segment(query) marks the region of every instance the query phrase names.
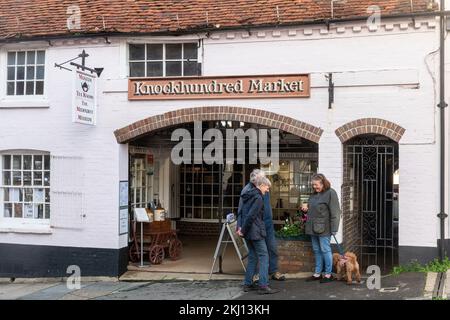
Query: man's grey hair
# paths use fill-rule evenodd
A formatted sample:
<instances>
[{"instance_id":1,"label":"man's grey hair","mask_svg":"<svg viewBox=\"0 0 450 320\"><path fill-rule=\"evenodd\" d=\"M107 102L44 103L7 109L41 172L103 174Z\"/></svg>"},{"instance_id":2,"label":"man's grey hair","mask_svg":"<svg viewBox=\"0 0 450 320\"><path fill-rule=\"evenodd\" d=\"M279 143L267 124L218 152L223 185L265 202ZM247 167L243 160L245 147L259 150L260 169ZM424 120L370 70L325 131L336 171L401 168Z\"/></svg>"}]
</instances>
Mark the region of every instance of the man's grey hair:
<instances>
[{"instance_id":1,"label":"man's grey hair","mask_svg":"<svg viewBox=\"0 0 450 320\"><path fill-rule=\"evenodd\" d=\"M263 170L257 169L255 169L251 172L250 177L250 182L254 184L256 184L256 181L258 177L265 177L265 172Z\"/></svg>"},{"instance_id":2,"label":"man's grey hair","mask_svg":"<svg viewBox=\"0 0 450 320\"><path fill-rule=\"evenodd\" d=\"M271 183L269 179L267 177L259 175L259 176L256 177L254 184L258 187L262 186L260 185L265 185L269 187L271 187Z\"/></svg>"}]
</instances>

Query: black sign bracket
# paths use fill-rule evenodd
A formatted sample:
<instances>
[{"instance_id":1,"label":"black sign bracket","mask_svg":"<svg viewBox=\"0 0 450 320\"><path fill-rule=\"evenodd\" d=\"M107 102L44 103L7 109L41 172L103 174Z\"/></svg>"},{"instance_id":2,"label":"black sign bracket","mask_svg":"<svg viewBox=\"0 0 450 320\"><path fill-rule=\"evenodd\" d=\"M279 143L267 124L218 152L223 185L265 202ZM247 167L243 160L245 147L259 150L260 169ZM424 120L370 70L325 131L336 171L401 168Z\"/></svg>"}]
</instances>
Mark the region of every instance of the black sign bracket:
<instances>
[{"instance_id":1,"label":"black sign bracket","mask_svg":"<svg viewBox=\"0 0 450 320\"><path fill-rule=\"evenodd\" d=\"M89 72L97 74L99 78L102 72L103 72L104 68L91 68L86 66L86 58L90 56L87 54L84 49L81 54L74 58L60 64L55 63L55 67L57 67L61 69L62 70L72 71L72 70L64 66L64 65L68 63L73 66L84 71L89 71ZM80 58L81 58L81 64L74 62L72 62L76 60Z\"/></svg>"}]
</instances>

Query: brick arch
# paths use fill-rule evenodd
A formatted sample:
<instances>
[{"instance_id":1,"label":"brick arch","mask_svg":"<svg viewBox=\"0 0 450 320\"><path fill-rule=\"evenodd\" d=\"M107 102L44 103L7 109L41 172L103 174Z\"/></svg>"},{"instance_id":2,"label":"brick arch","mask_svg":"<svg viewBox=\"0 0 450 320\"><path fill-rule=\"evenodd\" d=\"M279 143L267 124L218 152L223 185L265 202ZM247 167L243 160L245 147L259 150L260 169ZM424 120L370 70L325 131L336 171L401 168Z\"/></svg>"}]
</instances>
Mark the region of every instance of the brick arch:
<instances>
[{"instance_id":1,"label":"brick arch","mask_svg":"<svg viewBox=\"0 0 450 320\"><path fill-rule=\"evenodd\" d=\"M296 135L316 143L320 140L323 130L319 128L298 120L264 110L238 107L206 107L188 108L167 112L163 114L152 116L142 120L137 121L114 132L118 143L126 143L148 133L167 127L195 121L211 121L216 120L239 121L258 124L282 130Z\"/></svg>"},{"instance_id":2,"label":"brick arch","mask_svg":"<svg viewBox=\"0 0 450 320\"><path fill-rule=\"evenodd\" d=\"M395 142L399 142L405 131L404 128L392 122L383 119L375 118L363 118L348 123L342 126L335 130L336 135L338 136L342 143L344 143L349 140L359 135L366 134L378 134L383 135L395 141Z\"/></svg>"}]
</instances>

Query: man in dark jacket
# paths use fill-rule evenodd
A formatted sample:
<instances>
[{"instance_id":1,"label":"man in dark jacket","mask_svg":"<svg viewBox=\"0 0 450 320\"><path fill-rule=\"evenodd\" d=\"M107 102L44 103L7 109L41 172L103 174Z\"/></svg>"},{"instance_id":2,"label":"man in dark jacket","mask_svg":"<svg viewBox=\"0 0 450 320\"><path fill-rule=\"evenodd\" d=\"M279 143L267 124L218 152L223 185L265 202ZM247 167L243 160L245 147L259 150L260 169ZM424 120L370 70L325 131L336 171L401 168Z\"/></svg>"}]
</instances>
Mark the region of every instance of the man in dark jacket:
<instances>
[{"instance_id":1,"label":"man in dark jacket","mask_svg":"<svg viewBox=\"0 0 450 320\"><path fill-rule=\"evenodd\" d=\"M264 220L264 205L263 196L269 189L271 184L269 180L263 176L256 177L255 188L248 188L241 196L240 205L238 211L238 218L240 221L240 229L237 231L240 236L244 237L249 251L247 268L244 283L244 291L257 289L253 283L253 277L256 273L259 262L259 294L271 294L279 291L270 288L268 277L269 257L265 239L267 235Z\"/></svg>"}]
</instances>

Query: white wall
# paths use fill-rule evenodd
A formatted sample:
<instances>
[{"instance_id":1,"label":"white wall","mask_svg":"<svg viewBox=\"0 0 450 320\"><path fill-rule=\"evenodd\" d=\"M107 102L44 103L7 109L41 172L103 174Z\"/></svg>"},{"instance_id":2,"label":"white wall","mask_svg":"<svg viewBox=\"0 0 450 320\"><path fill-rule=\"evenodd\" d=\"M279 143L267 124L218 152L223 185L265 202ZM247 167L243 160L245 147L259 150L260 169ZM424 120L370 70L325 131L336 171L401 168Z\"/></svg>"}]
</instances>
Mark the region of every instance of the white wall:
<instances>
[{"instance_id":1,"label":"white wall","mask_svg":"<svg viewBox=\"0 0 450 320\"><path fill-rule=\"evenodd\" d=\"M292 117L325 129L319 144L319 170L328 176L339 192L342 181L342 146L334 131L339 126L359 118L376 117L394 122L407 129L400 143L400 245L434 246L437 234L437 213L438 187L436 174L438 167L438 147L436 143L436 110L433 104L433 82L424 62L425 56L436 49L436 29L424 22L416 28L412 26L402 29L396 21L392 29L383 27L371 33L362 24L362 31L350 25L338 32L333 26L329 34L320 26L312 28L312 35L299 28L294 36L293 31L259 31L243 38L241 33L214 34L211 38L204 40L204 75L233 75L311 73L312 84L311 99L267 99L163 101L127 101L126 62L126 39L111 39L110 46L103 43L80 45L55 42L53 47L47 49L47 73L49 109L0 109L0 150L21 148L46 150L52 153L77 154L85 158L86 170L87 220L82 231L55 229L51 235L0 233L0 242L114 248L126 245L126 237L118 238L118 183L125 175L127 149L117 144L113 131L143 118L182 108L205 106L238 106L262 109ZM53 63L67 60L77 55L84 48L91 55L86 62L92 66L105 68L99 82L98 119L96 128L72 123L70 111L72 78L71 73L53 68ZM332 110L328 110L328 94L325 78L327 72L335 72L335 103Z\"/></svg>"}]
</instances>

